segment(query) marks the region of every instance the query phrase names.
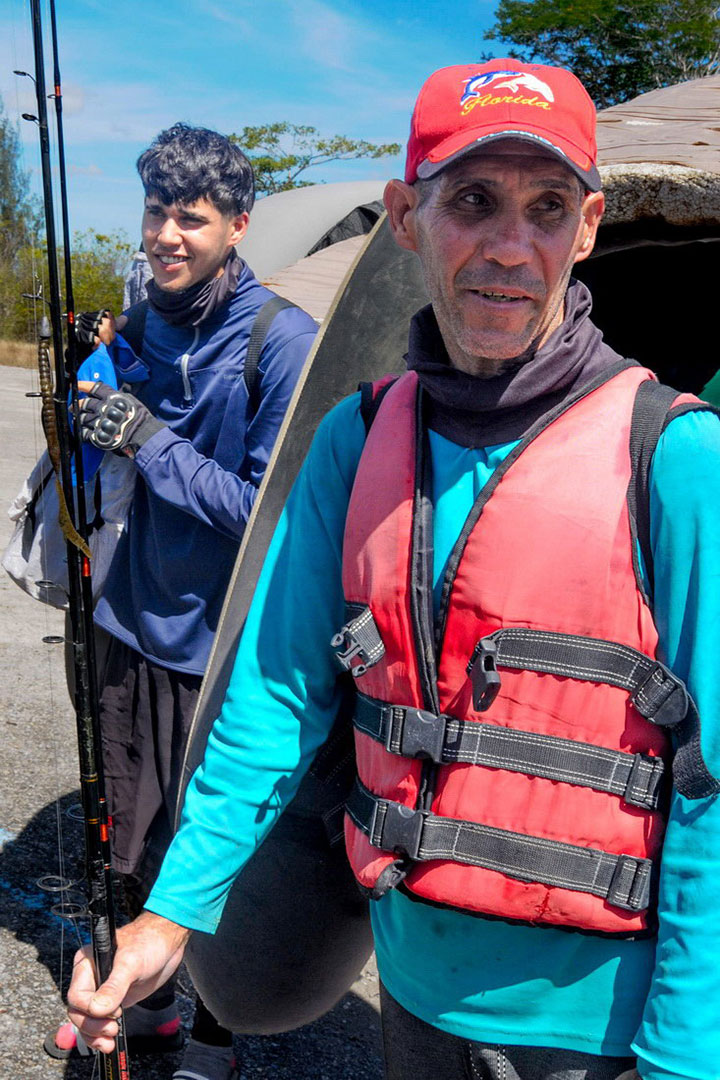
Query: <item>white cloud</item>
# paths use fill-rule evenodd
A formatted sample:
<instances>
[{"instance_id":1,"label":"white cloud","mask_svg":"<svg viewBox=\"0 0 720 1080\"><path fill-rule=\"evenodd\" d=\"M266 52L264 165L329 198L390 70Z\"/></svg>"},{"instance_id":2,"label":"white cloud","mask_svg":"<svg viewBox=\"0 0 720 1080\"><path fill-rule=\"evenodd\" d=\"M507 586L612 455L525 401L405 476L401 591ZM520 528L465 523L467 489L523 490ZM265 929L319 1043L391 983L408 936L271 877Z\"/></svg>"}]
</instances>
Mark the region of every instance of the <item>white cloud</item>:
<instances>
[{"instance_id":1,"label":"white cloud","mask_svg":"<svg viewBox=\"0 0 720 1080\"><path fill-rule=\"evenodd\" d=\"M63 113L68 116L76 115L81 113L85 106L85 92L82 86L76 83L64 83L62 88L63 94Z\"/></svg>"},{"instance_id":2,"label":"white cloud","mask_svg":"<svg viewBox=\"0 0 720 1080\"><path fill-rule=\"evenodd\" d=\"M321 68L333 68L348 72L355 70L378 38L377 33L358 19L342 14L321 0L287 0L293 27L293 35L297 48Z\"/></svg>"},{"instance_id":3,"label":"white cloud","mask_svg":"<svg viewBox=\"0 0 720 1080\"><path fill-rule=\"evenodd\" d=\"M74 107L72 111L68 110L67 137L76 146L100 142L142 143L150 141L159 130L178 118L175 114L178 108L177 100L173 99L172 106L173 116L169 119L168 105L152 84L107 81L89 86L75 88Z\"/></svg>"},{"instance_id":4,"label":"white cloud","mask_svg":"<svg viewBox=\"0 0 720 1080\"><path fill-rule=\"evenodd\" d=\"M103 228L104 218L134 224L139 188L134 165L136 157L159 131L180 119L228 132L278 120L315 126L324 136L337 133L378 142L405 141L413 99L421 81L436 66L462 59L449 52L444 30L454 20L440 13L440 0L429 0L429 10L390 2L383 13L363 0L274 0L259 6L256 0L178 0L170 6L157 0L128 0L121 21L109 31L103 0L79 0L58 13L64 99L66 148L75 220ZM36 112L33 83L9 74L14 66L34 70L28 14L15 4L16 15L0 17L0 88L8 115L14 120L22 111ZM32 169L38 160L36 126L21 123L25 165ZM382 160L356 166L384 175L392 163Z\"/></svg>"},{"instance_id":5,"label":"white cloud","mask_svg":"<svg viewBox=\"0 0 720 1080\"><path fill-rule=\"evenodd\" d=\"M223 7L221 3L215 3L210 0L198 0L197 9L200 14L208 16L220 22L233 27L241 31L245 37L250 37L254 36L254 30L252 22L248 19L239 17L234 6L232 10Z\"/></svg>"},{"instance_id":6,"label":"white cloud","mask_svg":"<svg viewBox=\"0 0 720 1080\"><path fill-rule=\"evenodd\" d=\"M100 177L105 175L102 169L94 163L92 163L87 166L80 166L69 163L68 172L75 176L79 176Z\"/></svg>"}]
</instances>

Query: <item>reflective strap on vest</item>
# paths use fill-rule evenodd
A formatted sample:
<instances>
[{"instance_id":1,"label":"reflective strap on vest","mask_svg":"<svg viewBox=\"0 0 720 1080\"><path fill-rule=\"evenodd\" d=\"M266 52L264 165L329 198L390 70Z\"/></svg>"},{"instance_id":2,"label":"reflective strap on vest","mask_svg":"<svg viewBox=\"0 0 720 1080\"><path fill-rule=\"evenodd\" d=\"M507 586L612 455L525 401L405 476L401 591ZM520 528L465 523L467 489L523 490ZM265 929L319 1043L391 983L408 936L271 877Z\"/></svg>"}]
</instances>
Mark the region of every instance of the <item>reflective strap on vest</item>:
<instances>
[{"instance_id":1,"label":"reflective strap on vest","mask_svg":"<svg viewBox=\"0 0 720 1080\"><path fill-rule=\"evenodd\" d=\"M439 716L416 708L389 704L358 694L355 706L354 725L357 730L383 744L389 752L407 757L428 759L438 764L466 763L509 770L586 787L620 796L629 804L647 809L654 809L658 806L665 766L661 758L612 750L591 744L473 721L463 721L450 716Z\"/></svg>"},{"instance_id":2,"label":"reflective strap on vest","mask_svg":"<svg viewBox=\"0 0 720 1080\"><path fill-rule=\"evenodd\" d=\"M498 630L479 641L468 664L468 671L473 683L473 701L477 711L487 711L496 696L500 683L497 667L536 671L576 679L613 685L630 692L633 705L641 715L656 725L672 730L677 745L672 769L675 788L685 797L695 799L717 794L720 790L720 783L709 771L703 757L700 744L700 727L697 709L684 684L663 664L630 647L619 643L577 635L513 627Z\"/></svg>"},{"instance_id":3,"label":"reflective strap on vest","mask_svg":"<svg viewBox=\"0 0 720 1080\"><path fill-rule=\"evenodd\" d=\"M687 691L683 683L661 663L630 647L617 643L589 637L517 627L498 630L479 641L468 667L475 683L483 684L486 670L492 674L497 666L542 672L576 679L613 685L632 692L633 704L643 716L662 727L675 727L687 714L689 701Z\"/></svg>"},{"instance_id":4,"label":"reflective strap on vest","mask_svg":"<svg viewBox=\"0 0 720 1080\"><path fill-rule=\"evenodd\" d=\"M376 796L357 779L346 808L350 819L367 837L370 844L388 853L400 854L415 861L444 860L486 868L522 881L539 883L592 894L604 899L613 906L636 913L647 909L650 903L652 868L651 860L524 835L471 822L441 817Z\"/></svg>"},{"instance_id":5,"label":"reflective strap on vest","mask_svg":"<svg viewBox=\"0 0 720 1080\"><path fill-rule=\"evenodd\" d=\"M344 670L349 672L356 678L362 676L371 667L378 663L385 654L385 648L370 608L365 605L346 603L346 622L340 630L331 640L331 647L335 652L338 661ZM355 659L360 662L353 665Z\"/></svg>"}]
</instances>

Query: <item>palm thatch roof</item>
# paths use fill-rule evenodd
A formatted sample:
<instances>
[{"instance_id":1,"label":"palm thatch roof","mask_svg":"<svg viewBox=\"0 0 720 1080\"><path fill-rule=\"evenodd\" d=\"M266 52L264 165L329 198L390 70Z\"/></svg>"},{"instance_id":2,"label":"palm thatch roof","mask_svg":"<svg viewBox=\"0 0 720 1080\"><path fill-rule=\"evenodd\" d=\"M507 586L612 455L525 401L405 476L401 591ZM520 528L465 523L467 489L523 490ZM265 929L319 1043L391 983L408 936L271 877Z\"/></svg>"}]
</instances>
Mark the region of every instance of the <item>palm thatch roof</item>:
<instances>
[{"instance_id":1,"label":"palm thatch roof","mask_svg":"<svg viewBox=\"0 0 720 1080\"><path fill-rule=\"evenodd\" d=\"M606 196L605 233L614 226L654 221L659 235L663 226L699 229L720 227L720 74L655 90L600 112L598 119L598 144L600 169Z\"/></svg>"}]
</instances>

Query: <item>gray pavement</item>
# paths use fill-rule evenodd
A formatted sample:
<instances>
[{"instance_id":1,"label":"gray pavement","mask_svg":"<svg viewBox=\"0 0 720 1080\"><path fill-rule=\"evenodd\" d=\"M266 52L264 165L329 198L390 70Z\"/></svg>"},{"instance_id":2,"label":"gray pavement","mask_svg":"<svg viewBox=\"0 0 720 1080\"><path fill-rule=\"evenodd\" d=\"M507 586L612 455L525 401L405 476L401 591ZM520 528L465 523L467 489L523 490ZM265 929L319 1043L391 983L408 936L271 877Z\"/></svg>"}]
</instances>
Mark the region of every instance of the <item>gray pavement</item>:
<instances>
[{"instance_id":1,"label":"gray pavement","mask_svg":"<svg viewBox=\"0 0 720 1080\"><path fill-rule=\"evenodd\" d=\"M41 1050L45 1035L63 1020L61 993L66 987L73 953L86 928L52 912L59 896L41 885L58 875L71 881L82 876L82 824L77 811L79 800L74 718L65 687L62 647L43 643L42 638L63 633L63 615L29 598L0 570L0 920L0 1080L86 1080L99 1074L94 1061L56 1062ZM346 997L322 1021L286 1035L261 1038L235 1038L241 1080L381 1080L376 972L371 962ZM0 549L4 549L12 529L5 510L44 447L38 401L24 397L37 383L32 372L0 365ZM170 1080L180 1055L138 1058L133 1064L133 1080ZM186 975L181 976L181 1009L186 1025L192 1014L192 990Z\"/></svg>"}]
</instances>

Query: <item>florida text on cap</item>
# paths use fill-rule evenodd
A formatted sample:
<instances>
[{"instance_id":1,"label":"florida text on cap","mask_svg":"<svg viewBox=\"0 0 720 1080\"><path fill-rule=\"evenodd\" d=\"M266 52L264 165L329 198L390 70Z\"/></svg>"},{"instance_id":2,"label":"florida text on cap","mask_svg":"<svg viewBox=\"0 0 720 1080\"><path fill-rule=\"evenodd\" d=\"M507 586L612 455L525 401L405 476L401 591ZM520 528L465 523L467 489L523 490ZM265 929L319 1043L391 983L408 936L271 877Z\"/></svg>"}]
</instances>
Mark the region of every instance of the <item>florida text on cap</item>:
<instances>
[{"instance_id":1,"label":"florida text on cap","mask_svg":"<svg viewBox=\"0 0 720 1080\"><path fill-rule=\"evenodd\" d=\"M544 65L526 64L510 59L497 59L485 64L456 66L440 69L430 76L421 90L414 109L408 145L405 180L409 183L430 177L467 152L494 139L513 137L541 145L561 158L590 191L600 190L601 182L596 166L596 114L594 104L580 81L568 70Z\"/></svg>"}]
</instances>

